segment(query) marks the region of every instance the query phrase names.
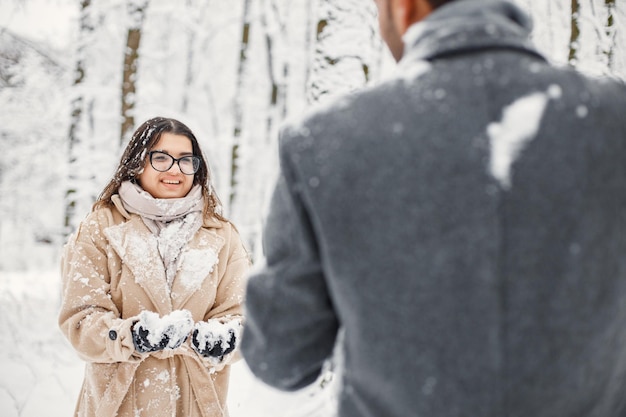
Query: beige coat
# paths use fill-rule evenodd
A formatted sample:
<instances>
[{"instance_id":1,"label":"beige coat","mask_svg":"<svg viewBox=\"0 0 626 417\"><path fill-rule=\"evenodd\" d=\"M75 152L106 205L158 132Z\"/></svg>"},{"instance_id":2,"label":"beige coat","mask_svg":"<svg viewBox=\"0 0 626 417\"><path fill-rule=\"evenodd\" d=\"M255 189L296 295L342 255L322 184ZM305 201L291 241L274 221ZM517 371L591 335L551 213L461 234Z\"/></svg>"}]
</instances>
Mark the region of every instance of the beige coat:
<instances>
[{"instance_id":1,"label":"beige coat","mask_svg":"<svg viewBox=\"0 0 626 417\"><path fill-rule=\"evenodd\" d=\"M118 417L159 416L211 417L228 415L226 408L229 366L238 354L226 356L224 364L215 367L191 348L190 337L179 349L139 355L134 348L130 328L137 315L144 310L154 311L163 316L175 310L189 309L195 322L216 318L241 320L245 273L250 262L238 234L231 224L215 220L206 222L182 251L180 264L170 292L166 282L165 269L158 253L156 239L138 215L130 215L120 207L97 210L89 215L65 247L62 265L64 289L59 321L60 328L81 357L87 362L85 378L76 409L76 416Z\"/></svg>"}]
</instances>

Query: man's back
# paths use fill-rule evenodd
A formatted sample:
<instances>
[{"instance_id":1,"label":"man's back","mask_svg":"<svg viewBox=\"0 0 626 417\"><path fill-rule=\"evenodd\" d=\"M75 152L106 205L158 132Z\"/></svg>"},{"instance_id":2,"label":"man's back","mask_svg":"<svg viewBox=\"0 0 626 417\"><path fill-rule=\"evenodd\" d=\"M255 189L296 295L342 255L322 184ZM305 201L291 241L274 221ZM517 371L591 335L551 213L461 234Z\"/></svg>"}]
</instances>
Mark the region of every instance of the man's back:
<instances>
[{"instance_id":1,"label":"man's back","mask_svg":"<svg viewBox=\"0 0 626 417\"><path fill-rule=\"evenodd\" d=\"M516 20L499 9L457 30L448 22L459 17L461 6L450 6L412 39L397 78L309 116L303 123L283 132L281 146L284 189L277 192L267 231L268 268L250 281L248 297L250 330L244 338L244 355L262 378L284 388L298 388L318 374L320 360L328 355L338 327L345 329L343 383L340 399L340 416L626 416L622 394L626 388L626 221L626 119L619 117L626 105L625 87L612 83L588 80L571 71L554 69L525 44L516 30ZM257 304L270 289L282 307L261 307ZM267 337L263 344L254 342L258 327ZM279 334L291 335L293 343L277 343ZM465 9L481 2L460 2Z\"/></svg>"}]
</instances>

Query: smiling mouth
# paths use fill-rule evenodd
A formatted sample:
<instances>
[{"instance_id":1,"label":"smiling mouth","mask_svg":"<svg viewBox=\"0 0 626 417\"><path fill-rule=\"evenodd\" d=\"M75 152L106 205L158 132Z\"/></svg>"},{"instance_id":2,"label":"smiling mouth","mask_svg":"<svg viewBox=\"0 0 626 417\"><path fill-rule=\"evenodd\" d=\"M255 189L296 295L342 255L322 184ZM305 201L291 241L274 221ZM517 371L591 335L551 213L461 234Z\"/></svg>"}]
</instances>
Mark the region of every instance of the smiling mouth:
<instances>
[{"instance_id":1,"label":"smiling mouth","mask_svg":"<svg viewBox=\"0 0 626 417\"><path fill-rule=\"evenodd\" d=\"M163 180L162 182L166 184L177 185L181 183L181 181L171 180Z\"/></svg>"}]
</instances>

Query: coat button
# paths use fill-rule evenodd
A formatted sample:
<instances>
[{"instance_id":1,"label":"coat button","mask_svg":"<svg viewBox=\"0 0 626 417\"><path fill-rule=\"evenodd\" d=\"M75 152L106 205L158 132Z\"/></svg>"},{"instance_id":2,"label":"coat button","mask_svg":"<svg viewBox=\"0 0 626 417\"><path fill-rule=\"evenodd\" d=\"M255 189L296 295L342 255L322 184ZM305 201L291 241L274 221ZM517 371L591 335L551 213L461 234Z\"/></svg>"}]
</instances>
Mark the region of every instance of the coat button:
<instances>
[{"instance_id":1,"label":"coat button","mask_svg":"<svg viewBox=\"0 0 626 417\"><path fill-rule=\"evenodd\" d=\"M117 339L117 332L114 330L110 330L108 334L110 339L114 341Z\"/></svg>"}]
</instances>

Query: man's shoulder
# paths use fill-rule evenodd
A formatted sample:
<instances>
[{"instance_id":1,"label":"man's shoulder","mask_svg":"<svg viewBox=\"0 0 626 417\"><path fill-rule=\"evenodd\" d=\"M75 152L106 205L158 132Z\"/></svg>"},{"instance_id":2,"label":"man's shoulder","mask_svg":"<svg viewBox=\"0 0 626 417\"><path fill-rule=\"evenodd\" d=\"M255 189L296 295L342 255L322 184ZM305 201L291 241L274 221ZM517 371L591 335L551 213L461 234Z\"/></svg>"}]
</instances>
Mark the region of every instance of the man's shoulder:
<instances>
[{"instance_id":1,"label":"man's shoulder","mask_svg":"<svg viewBox=\"0 0 626 417\"><path fill-rule=\"evenodd\" d=\"M626 84L625 80L606 75L602 76L589 74L573 69L556 67L552 69L555 84L562 87L562 99L566 104L577 105L584 104L589 111L590 119L594 121L600 118L606 121L611 120L620 125L623 125L625 119L621 115L626 104Z\"/></svg>"},{"instance_id":2,"label":"man's shoulder","mask_svg":"<svg viewBox=\"0 0 626 417\"><path fill-rule=\"evenodd\" d=\"M625 80L607 76L598 77L590 76L586 76L587 83L592 91L596 92L599 100L609 103L617 101L622 103L626 102L626 82ZM621 110L623 111L623 106Z\"/></svg>"},{"instance_id":3,"label":"man's shoulder","mask_svg":"<svg viewBox=\"0 0 626 417\"><path fill-rule=\"evenodd\" d=\"M288 143L295 140L300 141L304 138L326 137L351 131L359 130L365 126L376 122L377 116L382 110L401 105L396 96L402 88L400 79L392 78L336 97L312 106L302 114L288 119L284 122L281 131L281 143Z\"/></svg>"},{"instance_id":4,"label":"man's shoulder","mask_svg":"<svg viewBox=\"0 0 626 417\"><path fill-rule=\"evenodd\" d=\"M610 75L596 75L582 71L570 66L547 64L545 67L532 74L539 80L544 78L558 83L570 88L567 91L577 96L583 96L587 94L596 94L601 101L606 101L612 98L619 100L626 100L626 80Z\"/></svg>"}]
</instances>

